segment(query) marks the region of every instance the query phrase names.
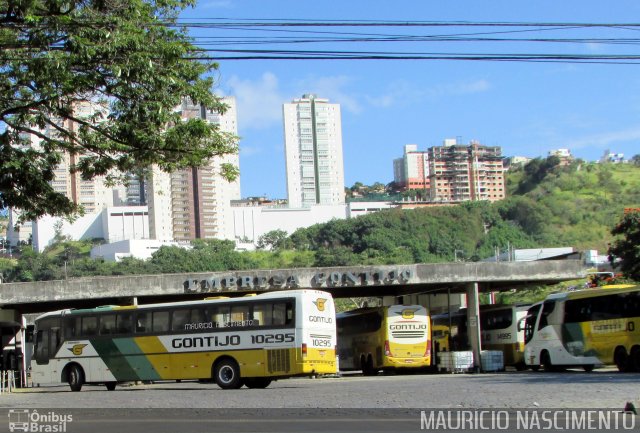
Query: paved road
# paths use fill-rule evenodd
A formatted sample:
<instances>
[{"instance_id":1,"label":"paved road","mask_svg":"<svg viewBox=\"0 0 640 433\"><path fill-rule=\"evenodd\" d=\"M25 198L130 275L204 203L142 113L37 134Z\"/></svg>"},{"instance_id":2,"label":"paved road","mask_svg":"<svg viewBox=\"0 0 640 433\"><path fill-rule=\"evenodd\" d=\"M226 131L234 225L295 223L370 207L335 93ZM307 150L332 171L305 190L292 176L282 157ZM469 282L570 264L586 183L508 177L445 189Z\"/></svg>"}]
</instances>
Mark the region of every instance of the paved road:
<instances>
[{"instance_id":1,"label":"paved road","mask_svg":"<svg viewBox=\"0 0 640 433\"><path fill-rule=\"evenodd\" d=\"M81 392L72 392L65 386L35 388L0 397L0 408L244 408L518 408L623 408L626 401L640 401L640 374L621 374L611 368L592 372L572 371L561 373L508 372L492 374L436 374L365 377L350 375L338 378L290 379L274 382L265 390L243 388L239 390L222 390L213 384L167 382L150 385L121 386L111 393L102 386L85 386Z\"/></svg>"},{"instance_id":2,"label":"paved road","mask_svg":"<svg viewBox=\"0 0 640 433\"><path fill-rule=\"evenodd\" d=\"M486 418L490 430L491 420L502 419L510 423L510 431L523 429L514 427L519 415L525 412L541 412L551 408L562 409L557 421L568 420L578 408L593 409L612 408L615 416L623 416L631 430L640 427L640 417L620 413L626 402L640 400L640 374L620 374L612 370L598 370L591 373L573 371L561 373L508 372L495 374L407 375L367 377L351 375L338 378L292 379L275 382L267 389L222 390L215 385L192 382L121 386L111 393L102 386L85 386L81 392L71 392L67 386L54 386L30 389L0 396L0 432L8 431L16 419L36 421L31 431L45 431L107 433L137 433L151 431L155 433L248 432L392 432L443 431L441 425L425 429L424 421L431 414L449 412L459 415L464 412L472 419ZM546 431L545 424L535 425L527 431ZM582 431L561 426L556 431ZM489 414L478 414L480 408L489 410ZM479 430L468 425L462 430L471 431ZM594 424L597 431L603 430L599 424Z\"/></svg>"}]
</instances>

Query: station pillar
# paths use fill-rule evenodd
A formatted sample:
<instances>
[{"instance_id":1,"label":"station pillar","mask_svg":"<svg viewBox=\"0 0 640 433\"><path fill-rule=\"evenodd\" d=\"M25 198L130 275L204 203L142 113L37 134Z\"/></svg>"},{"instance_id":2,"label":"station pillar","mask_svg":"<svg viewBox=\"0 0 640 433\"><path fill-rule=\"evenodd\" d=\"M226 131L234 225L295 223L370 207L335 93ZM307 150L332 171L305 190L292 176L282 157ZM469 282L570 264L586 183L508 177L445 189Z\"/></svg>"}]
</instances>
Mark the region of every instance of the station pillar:
<instances>
[{"instance_id":1,"label":"station pillar","mask_svg":"<svg viewBox=\"0 0 640 433\"><path fill-rule=\"evenodd\" d=\"M474 370L478 372L481 371L481 350L482 352L481 342L479 304L480 306L478 283L469 283L466 288L467 302L467 310L468 336L472 349L474 361Z\"/></svg>"}]
</instances>

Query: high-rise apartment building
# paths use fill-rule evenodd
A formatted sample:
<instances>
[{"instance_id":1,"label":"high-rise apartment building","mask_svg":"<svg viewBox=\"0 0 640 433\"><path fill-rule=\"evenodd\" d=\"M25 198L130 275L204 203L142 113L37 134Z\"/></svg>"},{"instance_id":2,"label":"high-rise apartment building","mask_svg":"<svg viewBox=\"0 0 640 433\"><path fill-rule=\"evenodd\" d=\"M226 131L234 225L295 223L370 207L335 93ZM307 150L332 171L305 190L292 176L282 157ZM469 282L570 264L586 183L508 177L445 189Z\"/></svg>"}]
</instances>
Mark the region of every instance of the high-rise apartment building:
<instances>
[{"instance_id":1,"label":"high-rise apartment building","mask_svg":"<svg viewBox=\"0 0 640 433\"><path fill-rule=\"evenodd\" d=\"M87 214L100 212L105 207L114 206L114 188L106 186L104 176L98 176L89 180L83 180L79 173L71 173L69 169L89 154L75 154L66 152L62 154L62 159L54 171L54 178L51 183L54 190L59 193L63 194L73 202L82 206ZM74 108L74 116L80 119L87 119L94 115L98 110L106 110L107 109L90 101L75 103ZM71 120L65 120L64 127L68 130L72 131L77 129L79 125ZM45 132L52 137L58 133L52 126Z\"/></svg>"},{"instance_id":2,"label":"high-rise apartment building","mask_svg":"<svg viewBox=\"0 0 640 433\"><path fill-rule=\"evenodd\" d=\"M344 174L340 104L330 104L328 99L319 98L312 94L306 94L301 97L283 105L285 149L288 200L290 207L305 207L317 204L341 204L345 203L344 192Z\"/></svg>"},{"instance_id":3,"label":"high-rise apartment building","mask_svg":"<svg viewBox=\"0 0 640 433\"><path fill-rule=\"evenodd\" d=\"M430 190L430 176L429 155L427 151L418 151L416 144L408 144L404 146L404 152L403 157L394 160L394 183L399 187L403 189L421 189Z\"/></svg>"},{"instance_id":4,"label":"high-rise apartment building","mask_svg":"<svg viewBox=\"0 0 640 433\"><path fill-rule=\"evenodd\" d=\"M187 241L195 239L233 239L231 200L240 200L240 179L229 182L220 175L222 163L229 163L239 167L239 154L234 154L212 159L207 166L165 173L153 168L147 187L150 222L150 235L152 239ZM237 134L237 119L236 102L234 97L224 97L223 102L229 107L225 113L221 114L184 100L180 108L182 119L199 118L218 125L221 131Z\"/></svg>"},{"instance_id":5,"label":"high-rise apartment building","mask_svg":"<svg viewBox=\"0 0 640 433\"><path fill-rule=\"evenodd\" d=\"M401 189L427 189L429 193L429 201L434 202L457 202L473 200L484 200L495 201L503 199L505 195L503 164L500 147L484 146L476 141L472 141L467 145L460 144L454 139L447 139L442 146L435 146L430 148L425 152L418 152L415 145L405 145L405 152L402 158L394 160L394 181Z\"/></svg>"}]
</instances>

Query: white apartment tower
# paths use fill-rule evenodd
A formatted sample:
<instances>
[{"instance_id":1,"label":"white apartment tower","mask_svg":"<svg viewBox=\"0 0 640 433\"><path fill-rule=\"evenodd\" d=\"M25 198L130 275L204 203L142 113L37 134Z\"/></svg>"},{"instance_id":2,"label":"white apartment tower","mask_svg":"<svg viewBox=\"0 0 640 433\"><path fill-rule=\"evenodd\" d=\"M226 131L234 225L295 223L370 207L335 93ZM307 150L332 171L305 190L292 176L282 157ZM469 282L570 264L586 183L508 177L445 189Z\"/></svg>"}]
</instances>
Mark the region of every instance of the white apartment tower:
<instances>
[{"instance_id":1,"label":"white apartment tower","mask_svg":"<svg viewBox=\"0 0 640 433\"><path fill-rule=\"evenodd\" d=\"M306 94L301 97L283 105L285 149L288 200L290 207L306 207L316 204L344 204L344 172L342 142L340 105L329 103L328 99L321 99L312 94Z\"/></svg>"},{"instance_id":2,"label":"white apartment tower","mask_svg":"<svg viewBox=\"0 0 640 433\"><path fill-rule=\"evenodd\" d=\"M240 183L239 178L232 182L225 180L220 174L222 163L229 163L239 167L239 154L234 154L212 159L207 166L167 173L154 168L148 183L148 196L150 236L152 239L165 240L189 241L195 239L233 239L233 218L230 202L240 199ZM234 97L224 97L223 102L229 107L223 115L185 100L179 109L183 119L198 117L218 125L221 131L237 135L237 119L236 102Z\"/></svg>"}]
</instances>

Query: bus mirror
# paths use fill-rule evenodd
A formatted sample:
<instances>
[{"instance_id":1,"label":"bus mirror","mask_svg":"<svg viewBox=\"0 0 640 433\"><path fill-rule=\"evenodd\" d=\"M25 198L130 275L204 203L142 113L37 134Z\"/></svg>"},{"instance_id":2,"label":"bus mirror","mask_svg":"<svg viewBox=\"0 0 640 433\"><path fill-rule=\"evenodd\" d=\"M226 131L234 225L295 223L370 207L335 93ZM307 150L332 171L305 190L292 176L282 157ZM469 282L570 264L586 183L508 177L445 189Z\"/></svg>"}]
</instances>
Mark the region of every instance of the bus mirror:
<instances>
[{"instance_id":1,"label":"bus mirror","mask_svg":"<svg viewBox=\"0 0 640 433\"><path fill-rule=\"evenodd\" d=\"M525 329L525 322L528 317L529 316L527 316L522 318L518 321L517 328L518 332L526 330Z\"/></svg>"}]
</instances>

